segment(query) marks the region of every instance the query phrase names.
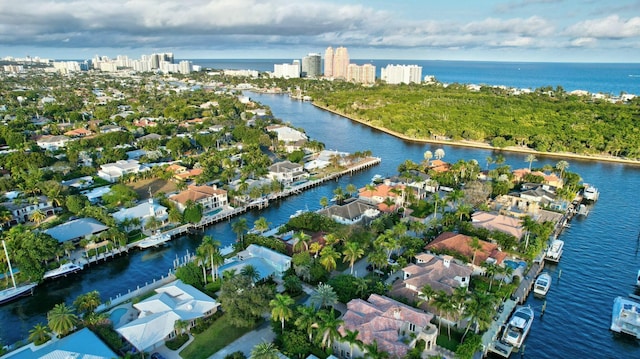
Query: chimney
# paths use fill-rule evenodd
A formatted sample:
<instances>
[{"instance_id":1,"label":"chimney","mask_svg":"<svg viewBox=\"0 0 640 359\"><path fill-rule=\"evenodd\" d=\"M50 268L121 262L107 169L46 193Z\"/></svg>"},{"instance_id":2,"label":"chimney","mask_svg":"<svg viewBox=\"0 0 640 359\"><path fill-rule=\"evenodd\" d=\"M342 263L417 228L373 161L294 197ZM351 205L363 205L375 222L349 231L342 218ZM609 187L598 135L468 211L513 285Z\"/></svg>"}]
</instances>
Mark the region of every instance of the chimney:
<instances>
[{"instance_id":1,"label":"chimney","mask_svg":"<svg viewBox=\"0 0 640 359\"><path fill-rule=\"evenodd\" d=\"M446 268L449 268L451 262L452 256L446 255L444 256L443 257L443 263Z\"/></svg>"}]
</instances>

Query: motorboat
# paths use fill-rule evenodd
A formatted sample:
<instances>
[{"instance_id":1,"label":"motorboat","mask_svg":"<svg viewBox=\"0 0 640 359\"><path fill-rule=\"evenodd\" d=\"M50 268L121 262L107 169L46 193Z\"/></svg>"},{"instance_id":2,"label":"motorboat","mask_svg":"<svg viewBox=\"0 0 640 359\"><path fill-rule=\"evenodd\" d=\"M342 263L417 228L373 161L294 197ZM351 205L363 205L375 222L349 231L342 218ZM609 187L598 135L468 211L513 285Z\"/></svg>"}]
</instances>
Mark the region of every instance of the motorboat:
<instances>
[{"instance_id":1,"label":"motorboat","mask_svg":"<svg viewBox=\"0 0 640 359\"><path fill-rule=\"evenodd\" d=\"M618 296L614 301L612 312L612 320L610 329L615 332L630 335L640 340L640 303Z\"/></svg>"},{"instance_id":2,"label":"motorboat","mask_svg":"<svg viewBox=\"0 0 640 359\"><path fill-rule=\"evenodd\" d=\"M559 261L563 252L564 241L558 239L554 239L547 249L545 256L545 259L555 262Z\"/></svg>"},{"instance_id":3,"label":"motorboat","mask_svg":"<svg viewBox=\"0 0 640 359\"><path fill-rule=\"evenodd\" d=\"M534 313L531 307L526 306L522 306L517 308L511 317L503 333L502 340L506 343L514 347L518 348L522 345L528 334L534 318Z\"/></svg>"},{"instance_id":4,"label":"motorboat","mask_svg":"<svg viewBox=\"0 0 640 359\"><path fill-rule=\"evenodd\" d=\"M52 279L71 274L75 273L82 270L83 266L76 264L72 262L68 262L55 269L45 272L43 279L47 279L51 278Z\"/></svg>"},{"instance_id":5,"label":"motorboat","mask_svg":"<svg viewBox=\"0 0 640 359\"><path fill-rule=\"evenodd\" d=\"M309 210L307 209L300 209L302 210L297 210L294 214L290 215L290 219L297 217L305 213L309 212Z\"/></svg>"},{"instance_id":6,"label":"motorboat","mask_svg":"<svg viewBox=\"0 0 640 359\"><path fill-rule=\"evenodd\" d=\"M585 216L586 217L588 215L589 211L588 207L584 204L580 204L577 211L577 214L581 216Z\"/></svg>"},{"instance_id":7,"label":"motorboat","mask_svg":"<svg viewBox=\"0 0 640 359\"><path fill-rule=\"evenodd\" d=\"M552 280L551 276L547 273L543 271L537 278L534 284L534 293L535 295L544 296L546 295L550 288Z\"/></svg>"},{"instance_id":8,"label":"motorboat","mask_svg":"<svg viewBox=\"0 0 640 359\"><path fill-rule=\"evenodd\" d=\"M585 186L583 190L583 199L587 201L595 202L598 199L599 195L598 189L594 187L587 184L585 184Z\"/></svg>"},{"instance_id":9,"label":"motorboat","mask_svg":"<svg viewBox=\"0 0 640 359\"><path fill-rule=\"evenodd\" d=\"M16 283L13 271L11 264L6 246L4 239L2 242L8 266L9 271L12 281L13 286L6 289L0 291L0 304L8 303L21 297L31 295L33 294L33 290L37 285L37 283L29 283L18 286Z\"/></svg>"},{"instance_id":10,"label":"motorboat","mask_svg":"<svg viewBox=\"0 0 640 359\"><path fill-rule=\"evenodd\" d=\"M145 249L163 244L171 239L170 235L166 233L157 233L153 235L144 239L136 244L136 246L142 249Z\"/></svg>"}]
</instances>

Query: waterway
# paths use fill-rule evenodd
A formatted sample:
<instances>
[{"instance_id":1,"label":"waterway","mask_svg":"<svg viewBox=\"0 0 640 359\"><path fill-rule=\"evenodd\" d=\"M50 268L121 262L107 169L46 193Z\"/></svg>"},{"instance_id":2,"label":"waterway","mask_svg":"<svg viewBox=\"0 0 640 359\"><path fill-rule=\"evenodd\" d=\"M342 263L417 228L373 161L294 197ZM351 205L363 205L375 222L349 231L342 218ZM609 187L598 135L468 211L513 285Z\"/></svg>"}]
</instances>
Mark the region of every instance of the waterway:
<instances>
[{"instance_id":1,"label":"waterway","mask_svg":"<svg viewBox=\"0 0 640 359\"><path fill-rule=\"evenodd\" d=\"M638 237L640 213L640 203L637 199L637 190L640 186L640 167L569 159L569 170L580 174L585 181L599 188L601 192L600 199L585 220L574 219L572 226L560 236L567 244L560 264L549 268L555 280L547 297L546 313L540 317L543 302L532 297L526 302L535 309L536 318L526 344L525 357L538 358L577 357L601 357L605 358L640 357L640 347L636 341L614 335L609 330L613 298L619 295L625 296L634 290L635 278L640 262ZM396 173L397 166L405 160L421 161L424 151L443 148L445 152L444 160L454 162L460 159L475 159L484 165L487 157L497 155L488 150L406 142L386 134L316 108L309 103L289 100L288 96L247 93L254 100L270 106L275 115L294 126L304 128L310 137L325 143L326 148L352 152L370 150L383 159L380 165L350 176L346 176L280 202L271 203L267 209L244 214L250 224L262 215L274 225L285 222L298 209L320 209L320 198L333 196L332 192L338 186L345 187L349 182L362 187L376 174L391 175ZM94 266L76 276L49 283L37 288L35 295L0 308L0 337L4 343L11 343L27 336L34 324L46 321L46 312L56 303L64 301L70 304L77 295L96 288L105 300L167 273L176 257L194 250L198 243L195 239L184 238L172 241L169 247L136 252L108 263ZM208 228L206 232L225 244L232 244L236 237L229 227L234 219ZM528 166L524 159L525 155L503 152L506 162L516 169ZM533 165L555 164L560 159L540 157Z\"/></svg>"}]
</instances>

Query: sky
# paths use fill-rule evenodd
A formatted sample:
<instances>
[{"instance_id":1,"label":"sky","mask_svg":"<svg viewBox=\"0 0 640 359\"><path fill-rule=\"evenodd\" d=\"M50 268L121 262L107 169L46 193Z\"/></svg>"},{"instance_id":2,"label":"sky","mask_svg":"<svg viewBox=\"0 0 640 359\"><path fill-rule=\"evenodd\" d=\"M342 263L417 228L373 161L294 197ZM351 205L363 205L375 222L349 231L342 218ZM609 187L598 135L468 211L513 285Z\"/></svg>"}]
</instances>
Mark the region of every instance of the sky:
<instances>
[{"instance_id":1,"label":"sky","mask_svg":"<svg viewBox=\"0 0 640 359\"><path fill-rule=\"evenodd\" d=\"M11 56L16 57L35 56L54 59L89 59L96 55L114 57L121 54L134 58L157 52L173 52L176 59L253 59L257 58L298 59L312 52L324 54L326 47L346 46L352 59L461 60L482 61L581 62L610 62L635 63L640 61L640 0L348 0L33 0L0 0L0 57Z\"/></svg>"}]
</instances>

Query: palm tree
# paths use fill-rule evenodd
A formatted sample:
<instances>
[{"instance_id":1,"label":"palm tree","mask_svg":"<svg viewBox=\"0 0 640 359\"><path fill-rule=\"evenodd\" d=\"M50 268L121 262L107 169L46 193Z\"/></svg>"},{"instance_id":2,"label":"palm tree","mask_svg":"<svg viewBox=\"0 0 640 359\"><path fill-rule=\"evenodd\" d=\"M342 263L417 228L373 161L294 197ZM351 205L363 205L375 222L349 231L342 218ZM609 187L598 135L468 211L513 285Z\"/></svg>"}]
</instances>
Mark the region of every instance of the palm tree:
<instances>
[{"instance_id":1,"label":"palm tree","mask_svg":"<svg viewBox=\"0 0 640 359\"><path fill-rule=\"evenodd\" d=\"M522 226L525 230L526 231L525 236L525 250L528 248L530 237L537 227L538 223L529 216L524 216L522 219Z\"/></svg>"},{"instance_id":2,"label":"palm tree","mask_svg":"<svg viewBox=\"0 0 640 359\"><path fill-rule=\"evenodd\" d=\"M470 205L463 203L456 209L456 213L459 217L459 219L462 223L462 221L465 217L468 219L473 209Z\"/></svg>"},{"instance_id":3,"label":"palm tree","mask_svg":"<svg viewBox=\"0 0 640 359\"><path fill-rule=\"evenodd\" d=\"M239 219L231 225L232 230L237 236L237 241L242 244L241 245L243 249L244 248L244 244L243 237L244 239L244 234L248 229L247 221L244 217Z\"/></svg>"},{"instance_id":4,"label":"palm tree","mask_svg":"<svg viewBox=\"0 0 640 359\"><path fill-rule=\"evenodd\" d=\"M308 334L309 342L312 342L313 330L318 327L317 320L317 313L315 308L311 306L297 306L297 313L298 315L294 323L299 330L304 331Z\"/></svg>"},{"instance_id":5,"label":"palm tree","mask_svg":"<svg viewBox=\"0 0 640 359\"><path fill-rule=\"evenodd\" d=\"M198 265L201 266L203 273L203 279L205 286L207 283L207 275L206 268L209 258L208 254L202 246L200 246L196 248L196 257Z\"/></svg>"},{"instance_id":6,"label":"palm tree","mask_svg":"<svg viewBox=\"0 0 640 359\"><path fill-rule=\"evenodd\" d=\"M262 342L258 344L251 350L250 359L277 359L279 358L278 354L279 352L275 345L270 342Z\"/></svg>"},{"instance_id":7,"label":"palm tree","mask_svg":"<svg viewBox=\"0 0 640 359\"><path fill-rule=\"evenodd\" d=\"M346 328L345 329L345 333L342 337L342 340L348 343L350 348L350 353L349 358L353 358L353 350L354 346L356 346L361 349L363 349L363 342L357 338L359 334L359 330L354 330L352 331Z\"/></svg>"},{"instance_id":8,"label":"palm tree","mask_svg":"<svg viewBox=\"0 0 640 359\"><path fill-rule=\"evenodd\" d=\"M202 242L198 248L202 253L204 255L208 256L210 261L212 282L216 279L217 268L221 263L218 257L221 257L218 247L221 245L221 242L215 239L211 235L207 235L203 237ZM206 284L206 277L205 282Z\"/></svg>"},{"instance_id":9,"label":"palm tree","mask_svg":"<svg viewBox=\"0 0 640 359\"><path fill-rule=\"evenodd\" d=\"M429 284L425 284L421 289L419 295L419 297L423 298L418 304L418 306L423 305L421 304L426 303L428 306L436 294L436 292Z\"/></svg>"},{"instance_id":10,"label":"palm tree","mask_svg":"<svg viewBox=\"0 0 640 359\"><path fill-rule=\"evenodd\" d=\"M270 305L272 309L271 313L273 320L281 320L281 328L283 332L284 330L285 320L290 319L293 315L293 311L291 307L295 302L289 295L276 294L275 298L270 301Z\"/></svg>"},{"instance_id":11,"label":"palm tree","mask_svg":"<svg viewBox=\"0 0 640 359\"><path fill-rule=\"evenodd\" d=\"M338 329L344 322L343 320L336 318L333 310L329 311L321 311L319 314L320 321L319 322L319 330L322 335L321 346L323 349L331 346L331 342L336 339L340 338L340 334Z\"/></svg>"},{"instance_id":12,"label":"palm tree","mask_svg":"<svg viewBox=\"0 0 640 359\"><path fill-rule=\"evenodd\" d=\"M569 163L566 161L562 160L558 162L555 167L560 171L560 177L562 180L564 173L564 172L568 167L569 169Z\"/></svg>"},{"instance_id":13,"label":"palm tree","mask_svg":"<svg viewBox=\"0 0 640 359\"><path fill-rule=\"evenodd\" d=\"M320 283L316 288L310 299L311 303L317 308L323 308L333 306L337 301L337 295L335 291L331 285L327 284Z\"/></svg>"},{"instance_id":14,"label":"palm tree","mask_svg":"<svg viewBox=\"0 0 640 359\"><path fill-rule=\"evenodd\" d=\"M436 150L434 153L434 157L439 160L441 160L445 155L445 151L441 148L437 149Z\"/></svg>"},{"instance_id":15,"label":"palm tree","mask_svg":"<svg viewBox=\"0 0 640 359\"><path fill-rule=\"evenodd\" d=\"M474 236L474 237L471 238L471 241L469 245L473 251L473 253L472 264L475 265L475 262L477 251L481 249L483 247L482 246L478 238Z\"/></svg>"},{"instance_id":16,"label":"palm tree","mask_svg":"<svg viewBox=\"0 0 640 359\"><path fill-rule=\"evenodd\" d=\"M478 325L480 330L485 330L490 325L493 313L493 302L490 295L475 291L471 293L471 297L466 301L463 314L468 319L468 323L462 338L461 343L466 336L472 324Z\"/></svg>"},{"instance_id":17,"label":"palm tree","mask_svg":"<svg viewBox=\"0 0 640 359\"><path fill-rule=\"evenodd\" d=\"M365 187L366 191L370 192L369 193L369 197L371 197L376 190L377 187L373 184L366 184Z\"/></svg>"},{"instance_id":18,"label":"palm tree","mask_svg":"<svg viewBox=\"0 0 640 359\"><path fill-rule=\"evenodd\" d=\"M343 191L342 187L338 187L334 189L333 193L336 200L336 203L340 205L341 204L343 203L345 196L344 189Z\"/></svg>"},{"instance_id":19,"label":"palm tree","mask_svg":"<svg viewBox=\"0 0 640 359\"><path fill-rule=\"evenodd\" d=\"M249 264L248 264L244 266L243 266L240 272L241 275L247 277L251 279L252 283L254 283L260 278L260 274L258 270L253 265Z\"/></svg>"},{"instance_id":20,"label":"palm tree","mask_svg":"<svg viewBox=\"0 0 640 359\"><path fill-rule=\"evenodd\" d=\"M176 320L174 323L174 329L177 335L181 335L182 334L188 329L189 323L188 321L184 320Z\"/></svg>"},{"instance_id":21,"label":"palm tree","mask_svg":"<svg viewBox=\"0 0 640 359\"><path fill-rule=\"evenodd\" d=\"M49 340L50 336L50 329L45 325L41 323L37 323L29 332L28 340L33 342L37 345L41 344Z\"/></svg>"},{"instance_id":22,"label":"palm tree","mask_svg":"<svg viewBox=\"0 0 640 359\"><path fill-rule=\"evenodd\" d=\"M77 316L73 313L73 308L67 307L65 303L59 303L54 306L47 314L48 324L49 328L59 336L63 336L70 332L76 325L78 320Z\"/></svg>"},{"instance_id":23,"label":"palm tree","mask_svg":"<svg viewBox=\"0 0 640 359\"><path fill-rule=\"evenodd\" d=\"M490 284L488 290L490 292L492 287L492 283L496 274L497 274L498 270L498 266L492 263L486 263L482 264L485 268L485 274L490 277Z\"/></svg>"},{"instance_id":24,"label":"palm tree","mask_svg":"<svg viewBox=\"0 0 640 359\"><path fill-rule=\"evenodd\" d=\"M101 303L100 295L98 291L94 289L94 291L79 295L75 300L73 304L76 309L84 316L88 314L93 312Z\"/></svg>"},{"instance_id":25,"label":"palm tree","mask_svg":"<svg viewBox=\"0 0 640 359\"><path fill-rule=\"evenodd\" d=\"M259 217L254 223L254 229L262 233L268 230L271 224L272 223L269 223L265 217Z\"/></svg>"},{"instance_id":26,"label":"palm tree","mask_svg":"<svg viewBox=\"0 0 640 359\"><path fill-rule=\"evenodd\" d=\"M493 158L494 157L488 156L486 159L486 166L487 170L489 169L490 165L494 163L495 162Z\"/></svg>"},{"instance_id":27,"label":"palm tree","mask_svg":"<svg viewBox=\"0 0 640 359\"><path fill-rule=\"evenodd\" d=\"M440 316L439 321L439 332L440 330L441 322L443 317L447 317L449 329L450 327L450 322L448 319L449 314L452 312L454 307L450 300L449 296L442 289L435 294L433 302L433 305L437 310ZM449 340L450 338L450 330L449 332Z\"/></svg>"},{"instance_id":28,"label":"palm tree","mask_svg":"<svg viewBox=\"0 0 640 359\"><path fill-rule=\"evenodd\" d=\"M311 240L311 236L302 231L299 231L293 235L295 242L293 246L293 250L296 251L301 251L303 246L306 252L309 250L309 241Z\"/></svg>"},{"instance_id":29,"label":"palm tree","mask_svg":"<svg viewBox=\"0 0 640 359\"><path fill-rule=\"evenodd\" d=\"M378 348L378 344L376 340L375 340L369 344L365 344L364 346L365 350L365 356L363 357L370 359L385 359L389 358L389 353L382 351Z\"/></svg>"},{"instance_id":30,"label":"palm tree","mask_svg":"<svg viewBox=\"0 0 640 359\"><path fill-rule=\"evenodd\" d=\"M326 196L322 196L320 200L320 204L322 208L326 208L327 207L329 203L329 199Z\"/></svg>"},{"instance_id":31,"label":"palm tree","mask_svg":"<svg viewBox=\"0 0 640 359\"><path fill-rule=\"evenodd\" d=\"M352 198L353 197L355 193L356 194L358 190L356 186L354 184L350 183L348 185L347 183L346 190Z\"/></svg>"},{"instance_id":32,"label":"palm tree","mask_svg":"<svg viewBox=\"0 0 640 359\"><path fill-rule=\"evenodd\" d=\"M353 276L353 271L354 263L364 255L364 251L357 242L350 242L345 245L343 252L343 262L349 262L350 266L350 272Z\"/></svg>"},{"instance_id":33,"label":"palm tree","mask_svg":"<svg viewBox=\"0 0 640 359\"><path fill-rule=\"evenodd\" d=\"M325 246L320 253L320 264L329 272L330 272L336 269L337 265L336 261L340 258L340 253L335 250L332 246Z\"/></svg>"},{"instance_id":34,"label":"palm tree","mask_svg":"<svg viewBox=\"0 0 640 359\"><path fill-rule=\"evenodd\" d=\"M36 223L36 225L38 225L47 217L46 214L39 209L36 209L35 211L31 213L30 218L30 220Z\"/></svg>"},{"instance_id":35,"label":"palm tree","mask_svg":"<svg viewBox=\"0 0 640 359\"><path fill-rule=\"evenodd\" d=\"M430 165L430 161L433 157L433 153L429 150L428 150L424 152L423 157L426 163L426 167L429 167Z\"/></svg>"},{"instance_id":36,"label":"palm tree","mask_svg":"<svg viewBox=\"0 0 640 359\"><path fill-rule=\"evenodd\" d=\"M525 162L528 162L529 164L529 168L528 166L529 172L531 171L532 163L533 162L538 160L534 154L528 154L525 158Z\"/></svg>"}]
</instances>

